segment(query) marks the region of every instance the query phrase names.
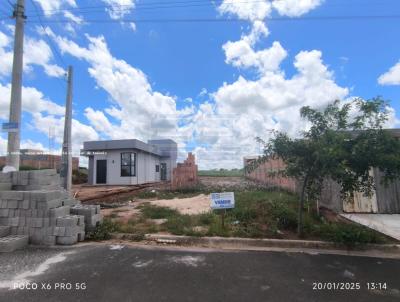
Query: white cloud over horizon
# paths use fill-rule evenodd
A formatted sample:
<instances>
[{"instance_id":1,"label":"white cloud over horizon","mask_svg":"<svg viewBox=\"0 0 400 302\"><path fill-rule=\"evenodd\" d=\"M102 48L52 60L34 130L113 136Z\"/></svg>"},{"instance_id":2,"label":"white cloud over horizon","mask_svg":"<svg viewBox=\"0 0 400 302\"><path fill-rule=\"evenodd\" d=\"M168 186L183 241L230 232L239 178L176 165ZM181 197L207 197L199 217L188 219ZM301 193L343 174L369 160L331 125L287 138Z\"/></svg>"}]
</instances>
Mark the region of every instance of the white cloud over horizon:
<instances>
[{"instance_id":1,"label":"white cloud over horizon","mask_svg":"<svg viewBox=\"0 0 400 302\"><path fill-rule=\"evenodd\" d=\"M95 81L96 87L107 93L108 101L84 108L82 119L73 118L73 151L78 154L83 142L88 140L137 138L145 141L152 138L170 138L177 141L180 149L180 160L184 157L189 145L193 146L200 169L241 167L243 156L258 154L262 150L255 140L257 136L268 140L272 129L286 132L295 137L308 126L300 117L299 110L304 104L320 109L336 99L347 100L351 97L349 88L337 84L334 72L324 60L323 51L316 49L306 49L290 55L283 42L269 39L268 18L272 13L295 18L310 12L322 4L324 0L286 0L240 1L224 0L217 9L218 13L236 17L249 22L251 28L242 30L240 39L226 41L221 46L225 59L225 63L237 69L237 75L234 80L222 82L213 92L206 86L199 94L182 100L173 94L157 91L144 71L115 56L105 36L98 34L86 34L84 39L77 39L47 30L63 55L71 56L87 65L87 73ZM24 111L31 114L32 119L30 123L35 130L47 136L50 128L54 129L56 143L61 144L64 124L64 107L57 104L34 87L24 87ZM25 72L30 72L39 65L49 77L61 77L65 72L54 61L52 51L44 40L27 37ZM135 0L100 0L107 5L106 11L112 19L121 19L135 9ZM10 36L0 31L0 59L0 77L10 73L12 58ZM400 61L378 79L381 85L400 85ZM64 7L76 7L75 0L54 0L50 1L36 0L46 12ZM0 83L0 118L7 119L10 85ZM86 22L79 16L66 11L63 16L77 26ZM287 76L281 64L286 60L290 60L293 67L293 74ZM399 124L394 108L390 108L389 126ZM40 143L28 140L22 144L40 147ZM124 23L133 31L137 30L135 24ZM178 110L177 101L181 101L186 106ZM4 143L0 136L0 151ZM265 46L260 49L261 38Z\"/></svg>"},{"instance_id":2,"label":"white cloud over horizon","mask_svg":"<svg viewBox=\"0 0 400 302\"><path fill-rule=\"evenodd\" d=\"M381 75L378 79L378 83L381 85L400 85L400 61L393 66L385 73Z\"/></svg>"}]
</instances>

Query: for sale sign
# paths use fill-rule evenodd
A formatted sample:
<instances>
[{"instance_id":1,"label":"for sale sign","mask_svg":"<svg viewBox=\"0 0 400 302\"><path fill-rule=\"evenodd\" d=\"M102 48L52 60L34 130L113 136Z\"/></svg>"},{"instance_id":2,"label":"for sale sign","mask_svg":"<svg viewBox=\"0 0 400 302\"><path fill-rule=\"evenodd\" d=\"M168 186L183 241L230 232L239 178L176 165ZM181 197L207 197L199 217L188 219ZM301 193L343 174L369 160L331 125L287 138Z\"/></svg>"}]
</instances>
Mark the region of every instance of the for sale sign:
<instances>
[{"instance_id":1,"label":"for sale sign","mask_svg":"<svg viewBox=\"0 0 400 302\"><path fill-rule=\"evenodd\" d=\"M210 197L211 199L211 208L214 209L227 209L234 208L235 206L234 192L223 192L221 193L211 193Z\"/></svg>"}]
</instances>

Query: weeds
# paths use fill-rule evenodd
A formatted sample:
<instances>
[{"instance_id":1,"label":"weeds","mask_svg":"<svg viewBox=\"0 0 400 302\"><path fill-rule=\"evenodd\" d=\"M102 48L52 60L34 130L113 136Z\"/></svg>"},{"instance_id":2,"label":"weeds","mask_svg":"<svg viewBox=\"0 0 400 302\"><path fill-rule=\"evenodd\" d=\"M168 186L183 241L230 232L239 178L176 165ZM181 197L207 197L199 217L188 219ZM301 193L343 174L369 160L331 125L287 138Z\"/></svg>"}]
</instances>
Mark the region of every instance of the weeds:
<instances>
[{"instance_id":1,"label":"weeds","mask_svg":"<svg viewBox=\"0 0 400 302\"><path fill-rule=\"evenodd\" d=\"M112 233L117 231L118 229L118 224L116 224L113 220L108 218L104 218L103 222L98 225L94 230L87 233L86 235L86 239L91 240L96 240L94 241L101 240L107 240L111 238Z\"/></svg>"},{"instance_id":2,"label":"weeds","mask_svg":"<svg viewBox=\"0 0 400 302\"><path fill-rule=\"evenodd\" d=\"M219 213L211 212L195 215L184 215L173 209L166 207L160 207L145 203L139 207L141 214L124 224L116 223L113 227L119 232L134 234L138 238L144 238L145 233L167 232L176 235L201 236L210 236L258 238L287 238L287 233L296 236L295 232L298 222L297 213L298 201L296 196L291 193L262 190L245 190L235 192L235 208L225 212L225 227L222 226ZM386 239L378 233L358 225L339 223L328 223L322 218L314 214L304 211L304 227L305 237L319 238L349 246L361 245L368 243L384 243ZM179 191L179 193L165 192L150 192L145 196L150 196L154 193L159 198L173 197L189 194L198 194L201 188L192 188ZM112 225L108 222L99 229L97 237L104 238ZM166 219L166 223L158 224L154 223L153 219Z\"/></svg>"}]
</instances>

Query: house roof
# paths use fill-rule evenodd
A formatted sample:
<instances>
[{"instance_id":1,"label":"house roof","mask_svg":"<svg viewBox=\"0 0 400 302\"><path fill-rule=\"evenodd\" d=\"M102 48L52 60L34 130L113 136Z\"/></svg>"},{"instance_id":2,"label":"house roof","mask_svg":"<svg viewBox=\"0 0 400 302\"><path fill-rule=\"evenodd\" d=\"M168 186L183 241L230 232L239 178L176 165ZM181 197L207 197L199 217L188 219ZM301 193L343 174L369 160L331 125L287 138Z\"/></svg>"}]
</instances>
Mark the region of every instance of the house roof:
<instances>
[{"instance_id":1,"label":"house roof","mask_svg":"<svg viewBox=\"0 0 400 302\"><path fill-rule=\"evenodd\" d=\"M96 141L92 141L84 142L84 147L81 151L82 155L90 155L91 152L102 151L113 150L134 149L141 150L145 152L159 156L162 156L162 154L158 147L152 144L148 144L139 140L135 139L127 139L125 140L118 140Z\"/></svg>"}]
</instances>

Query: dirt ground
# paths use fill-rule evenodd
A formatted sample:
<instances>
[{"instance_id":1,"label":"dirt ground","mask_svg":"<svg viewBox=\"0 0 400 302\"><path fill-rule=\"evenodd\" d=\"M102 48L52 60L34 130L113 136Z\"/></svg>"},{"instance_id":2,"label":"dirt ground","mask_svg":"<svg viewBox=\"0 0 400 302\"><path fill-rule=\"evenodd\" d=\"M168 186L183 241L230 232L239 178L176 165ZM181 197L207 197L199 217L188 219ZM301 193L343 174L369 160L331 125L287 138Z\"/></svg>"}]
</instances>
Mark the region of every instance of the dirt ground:
<instances>
[{"instance_id":1,"label":"dirt ground","mask_svg":"<svg viewBox=\"0 0 400 302\"><path fill-rule=\"evenodd\" d=\"M182 214L194 215L199 214L210 211L210 201L209 196L202 194L194 197L178 199L179 198L173 199L155 200L147 201L151 204L157 206L168 207L174 209L178 211Z\"/></svg>"},{"instance_id":2,"label":"dirt ground","mask_svg":"<svg viewBox=\"0 0 400 302\"><path fill-rule=\"evenodd\" d=\"M167 207L174 209L178 211L182 214L194 215L204 213L210 211L210 200L208 196L201 193L200 195L189 198L174 199L146 200L137 200L134 202L130 202L126 205L114 208L104 209L100 210L105 217L112 214L116 216L120 221L125 222L129 220L132 217L138 214L139 212L138 206L144 203L149 203L156 206Z\"/></svg>"},{"instance_id":3,"label":"dirt ground","mask_svg":"<svg viewBox=\"0 0 400 302\"><path fill-rule=\"evenodd\" d=\"M200 178L199 176L200 183L207 187L215 188L228 189L243 189L258 186L253 181L245 179L244 177L219 177L201 176Z\"/></svg>"}]
</instances>

